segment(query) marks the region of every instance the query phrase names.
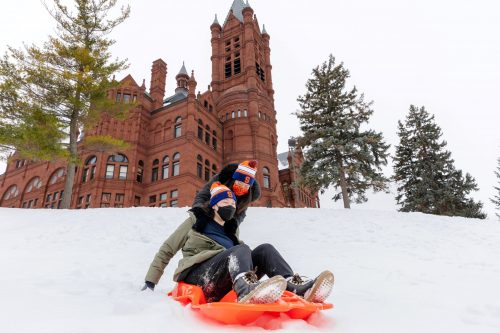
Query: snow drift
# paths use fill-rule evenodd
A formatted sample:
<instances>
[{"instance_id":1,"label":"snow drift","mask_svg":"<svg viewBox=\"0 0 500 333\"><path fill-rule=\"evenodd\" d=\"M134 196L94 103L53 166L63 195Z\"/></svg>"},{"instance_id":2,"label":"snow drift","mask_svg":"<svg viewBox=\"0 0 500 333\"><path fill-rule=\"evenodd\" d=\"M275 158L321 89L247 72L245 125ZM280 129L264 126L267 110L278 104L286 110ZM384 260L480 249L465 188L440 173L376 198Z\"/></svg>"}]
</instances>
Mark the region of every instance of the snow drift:
<instances>
[{"instance_id":1,"label":"snow drift","mask_svg":"<svg viewBox=\"0 0 500 333\"><path fill-rule=\"evenodd\" d=\"M128 209L93 209L81 211L0 209L0 332L16 333L139 332L207 332L262 331L266 329L281 329L287 332L322 331L335 332L500 332L500 222L391 212L323 209L282 209L250 208L241 230L241 238L252 247L265 243L275 244L297 273L311 276L330 268L335 274L336 284L329 301L335 304L335 308L313 316L307 322L280 318L263 318L249 327L228 327L206 320L188 307L184 308L165 295L174 285L172 275L180 255L175 256L154 293L139 291L150 262L160 245L187 215L186 208L132 208Z\"/></svg>"}]
</instances>

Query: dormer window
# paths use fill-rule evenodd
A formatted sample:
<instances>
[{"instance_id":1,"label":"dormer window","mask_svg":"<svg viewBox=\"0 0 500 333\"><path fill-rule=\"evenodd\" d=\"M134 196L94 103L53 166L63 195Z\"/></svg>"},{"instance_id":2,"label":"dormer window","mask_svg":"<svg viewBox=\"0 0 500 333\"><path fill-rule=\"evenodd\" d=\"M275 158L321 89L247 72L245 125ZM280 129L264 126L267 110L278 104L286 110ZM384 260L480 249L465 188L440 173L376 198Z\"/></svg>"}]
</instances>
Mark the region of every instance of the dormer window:
<instances>
[{"instance_id":1,"label":"dormer window","mask_svg":"<svg viewBox=\"0 0 500 333\"><path fill-rule=\"evenodd\" d=\"M121 94L119 91L116 95L116 102L120 102L121 100Z\"/></svg>"},{"instance_id":2,"label":"dormer window","mask_svg":"<svg viewBox=\"0 0 500 333\"><path fill-rule=\"evenodd\" d=\"M131 95L129 94L123 94L123 102L125 103L129 103L131 99Z\"/></svg>"}]
</instances>

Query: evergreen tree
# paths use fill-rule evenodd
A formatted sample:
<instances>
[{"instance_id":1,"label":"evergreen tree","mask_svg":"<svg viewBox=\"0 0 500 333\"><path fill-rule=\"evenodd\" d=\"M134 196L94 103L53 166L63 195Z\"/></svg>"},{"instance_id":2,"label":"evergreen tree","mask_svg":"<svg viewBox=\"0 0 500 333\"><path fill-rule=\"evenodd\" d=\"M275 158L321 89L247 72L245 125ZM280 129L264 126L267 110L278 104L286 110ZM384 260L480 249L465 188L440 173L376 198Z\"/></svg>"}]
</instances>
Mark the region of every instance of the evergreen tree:
<instances>
[{"instance_id":1,"label":"evergreen tree","mask_svg":"<svg viewBox=\"0 0 500 333\"><path fill-rule=\"evenodd\" d=\"M498 187L494 187L497 193L491 201L495 204L496 208L496 209L500 211L500 157L498 160L498 164L497 169L495 172L496 177L497 175L499 185ZM500 213L495 214L500 218Z\"/></svg>"},{"instance_id":2,"label":"evergreen tree","mask_svg":"<svg viewBox=\"0 0 500 333\"><path fill-rule=\"evenodd\" d=\"M107 98L107 90L117 83L109 79L114 73L127 67L124 61L112 60L109 48L115 42L106 36L129 16L130 7L122 7L116 18L109 18L109 13L116 6L117 0L73 0L74 9L69 8L60 0L53 0L55 6L51 9L45 6L57 24L57 33L40 47L33 45L26 45L20 50L10 47L0 63L0 146L3 152L14 150L23 157L38 160L49 160L61 158L68 162L64 192L61 208L69 208L75 173L75 166L79 163L77 151L78 134L80 130L94 125L105 114L115 117L120 116L124 117L130 106L118 104ZM125 147L124 142L112 141L105 137L93 137L93 142L100 146Z\"/></svg>"},{"instance_id":3,"label":"evergreen tree","mask_svg":"<svg viewBox=\"0 0 500 333\"><path fill-rule=\"evenodd\" d=\"M412 105L405 122L398 121L398 133L400 140L394 159L394 178L398 185L396 200L402 206L400 211L409 212L419 212L442 215L472 217L485 219L486 215L482 211L482 202L476 202L467 196L470 192L479 190L473 177L467 173L464 178L462 170L456 170L450 152L445 149L447 143L441 140L442 133L440 127L434 122L434 116L429 114L424 107L418 108Z\"/></svg>"},{"instance_id":4,"label":"evergreen tree","mask_svg":"<svg viewBox=\"0 0 500 333\"><path fill-rule=\"evenodd\" d=\"M306 83L306 93L298 98L300 109L296 114L300 122L303 135L299 139L299 144L304 150L305 160L300 170L303 185L322 192L332 184L337 191L333 198L336 202L342 197L345 208L350 208L351 199L358 203L367 201L365 193L370 188L376 191L387 190L387 184L388 180L381 171L381 167L387 164L388 151L389 145L384 143L382 133L363 128L368 122L373 112L371 108L373 102L364 102L364 94L359 94L355 86L350 91L346 87L346 80L350 77L349 72L342 63L336 66L334 57L330 55L329 59L320 66L313 69L312 76Z\"/></svg>"}]
</instances>

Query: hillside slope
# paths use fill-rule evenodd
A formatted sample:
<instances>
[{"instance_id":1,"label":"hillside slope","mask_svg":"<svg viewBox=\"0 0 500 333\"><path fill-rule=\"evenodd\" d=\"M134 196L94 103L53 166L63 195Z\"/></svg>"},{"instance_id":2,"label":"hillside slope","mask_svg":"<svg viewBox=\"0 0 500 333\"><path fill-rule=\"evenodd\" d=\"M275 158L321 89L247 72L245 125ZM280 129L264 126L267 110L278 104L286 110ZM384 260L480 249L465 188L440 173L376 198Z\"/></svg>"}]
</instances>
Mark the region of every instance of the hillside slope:
<instances>
[{"instance_id":1,"label":"hillside slope","mask_svg":"<svg viewBox=\"0 0 500 333\"><path fill-rule=\"evenodd\" d=\"M291 320L285 317L276 319L264 318L251 327L224 327L216 323L206 321L188 307L184 308L164 295L173 287L172 277L179 255L172 260L154 293L139 291L151 260L163 241L186 216L186 208L171 209L132 208L128 209L99 209L80 211L0 209L0 332L18 333L101 332L209 332L257 331L280 328L287 332L322 331L337 332L500 332L500 223L494 222L391 212L323 209L279 209L251 208L241 229L241 238L252 247L262 243L273 243L298 273L310 276L331 268L337 279L330 300L336 307L310 318L308 322Z\"/></svg>"}]
</instances>

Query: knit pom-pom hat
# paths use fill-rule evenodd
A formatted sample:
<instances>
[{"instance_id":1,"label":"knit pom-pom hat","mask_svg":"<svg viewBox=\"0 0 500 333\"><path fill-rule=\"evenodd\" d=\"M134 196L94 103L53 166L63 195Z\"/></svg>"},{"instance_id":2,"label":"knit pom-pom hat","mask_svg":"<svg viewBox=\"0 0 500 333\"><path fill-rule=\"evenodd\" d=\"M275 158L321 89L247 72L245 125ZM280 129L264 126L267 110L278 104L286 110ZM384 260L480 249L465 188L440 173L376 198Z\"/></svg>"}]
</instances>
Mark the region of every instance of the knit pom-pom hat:
<instances>
[{"instance_id":1,"label":"knit pom-pom hat","mask_svg":"<svg viewBox=\"0 0 500 333\"><path fill-rule=\"evenodd\" d=\"M257 170L257 161L253 160L249 160L241 163L239 165L235 172L234 171L232 179L240 181L251 186L252 186L255 181L255 177Z\"/></svg>"},{"instance_id":2,"label":"knit pom-pom hat","mask_svg":"<svg viewBox=\"0 0 500 333\"><path fill-rule=\"evenodd\" d=\"M236 197L234 193L227 187L219 182L214 182L211 187L210 191L211 197L210 202L210 206L215 206L218 202L227 198L229 198L235 200Z\"/></svg>"}]
</instances>

